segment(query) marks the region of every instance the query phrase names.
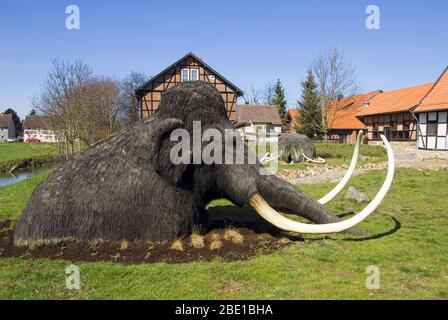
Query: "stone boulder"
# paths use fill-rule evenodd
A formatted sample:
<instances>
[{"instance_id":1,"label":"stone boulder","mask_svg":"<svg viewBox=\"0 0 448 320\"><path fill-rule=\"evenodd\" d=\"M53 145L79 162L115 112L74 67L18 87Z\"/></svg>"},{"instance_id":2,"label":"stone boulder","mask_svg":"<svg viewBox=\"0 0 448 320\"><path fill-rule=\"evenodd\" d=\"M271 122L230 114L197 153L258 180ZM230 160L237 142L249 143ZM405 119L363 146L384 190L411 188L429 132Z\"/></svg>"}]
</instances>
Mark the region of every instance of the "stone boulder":
<instances>
[{"instance_id":1,"label":"stone boulder","mask_svg":"<svg viewBox=\"0 0 448 320\"><path fill-rule=\"evenodd\" d=\"M366 195L362 193L355 188L351 186L348 190L346 196L347 199L353 200L359 203L365 202L369 202L370 200L370 198Z\"/></svg>"}]
</instances>

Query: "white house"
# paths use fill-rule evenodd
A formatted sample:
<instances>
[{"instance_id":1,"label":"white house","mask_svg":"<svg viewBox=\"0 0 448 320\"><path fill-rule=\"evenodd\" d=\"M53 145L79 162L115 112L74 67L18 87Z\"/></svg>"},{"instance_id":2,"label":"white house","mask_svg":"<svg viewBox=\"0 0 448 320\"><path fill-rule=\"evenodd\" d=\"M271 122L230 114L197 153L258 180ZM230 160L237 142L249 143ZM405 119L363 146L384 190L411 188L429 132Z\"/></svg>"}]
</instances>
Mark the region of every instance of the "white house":
<instances>
[{"instance_id":1,"label":"white house","mask_svg":"<svg viewBox=\"0 0 448 320\"><path fill-rule=\"evenodd\" d=\"M241 136L246 140L253 140L258 139L258 136L262 135L268 138L272 134L281 134L282 122L276 106L254 105L236 105L236 123L245 125L239 129Z\"/></svg>"},{"instance_id":2,"label":"white house","mask_svg":"<svg viewBox=\"0 0 448 320\"><path fill-rule=\"evenodd\" d=\"M448 67L446 69L419 104L412 110L418 120L417 141L417 145L419 149L439 150L448 150L448 133L447 129L448 125Z\"/></svg>"},{"instance_id":3,"label":"white house","mask_svg":"<svg viewBox=\"0 0 448 320\"><path fill-rule=\"evenodd\" d=\"M0 113L0 141L5 141L9 139L10 138L15 138L16 136L16 130L12 115L10 114L4 114Z\"/></svg>"},{"instance_id":4,"label":"white house","mask_svg":"<svg viewBox=\"0 0 448 320\"><path fill-rule=\"evenodd\" d=\"M45 116L39 116L33 115L35 116L26 116L23 126L24 130L24 141L27 142L29 138L34 138L38 139L42 142L58 142L58 138L54 131L50 130Z\"/></svg>"}]
</instances>

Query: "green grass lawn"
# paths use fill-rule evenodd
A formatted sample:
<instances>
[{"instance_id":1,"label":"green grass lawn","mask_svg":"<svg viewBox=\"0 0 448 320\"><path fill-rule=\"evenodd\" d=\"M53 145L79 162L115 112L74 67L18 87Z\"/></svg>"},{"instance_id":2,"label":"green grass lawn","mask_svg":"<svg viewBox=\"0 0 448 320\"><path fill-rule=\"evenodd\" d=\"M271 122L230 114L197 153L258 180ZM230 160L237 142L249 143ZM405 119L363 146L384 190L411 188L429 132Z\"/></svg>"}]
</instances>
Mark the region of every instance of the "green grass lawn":
<instances>
[{"instance_id":1,"label":"green grass lawn","mask_svg":"<svg viewBox=\"0 0 448 320\"><path fill-rule=\"evenodd\" d=\"M354 151L354 145L342 144L315 144L316 154L326 160L326 164L330 166L334 166L349 165ZM374 163L387 161L387 154L384 148L380 146L370 145L362 145L360 153L362 156L369 157L365 160L358 160L358 166L368 163ZM320 166L322 165L311 163L300 163L288 164L280 161L279 165L279 169L304 169L316 166Z\"/></svg>"},{"instance_id":2,"label":"green grass lawn","mask_svg":"<svg viewBox=\"0 0 448 320\"><path fill-rule=\"evenodd\" d=\"M0 299L324 299L448 299L448 187L448 171L420 171L409 169L398 169L394 183L385 201L360 227L373 231L370 236L356 236L343 234L327 236L308 236L304 242L295 242L273 254L258 256L247 261L225 262L219 260L175 265L163 264L122 265L117 263L75 263L80 267L81 281L81 290L72 292L65 288L65 268L70 265L70 261L31 260L12 258L0 258ZM0 220L18 218L32 190L47 174L43 173L34 179L15 185L0 188ZM385 171L372 171L365 175L353 178L351 184L372 197L379 190L385 175ZM251 219L255 216L252 210L232 207L226 200L213 202L210 212L211 216L228 215L238 216L242 219ZM380 271L381 289L369 290L365 287L366 267L376 265ZM364 207L344 199L341 194L329 207L339 213ZM317 199L328 191L333 184L305 185L303 189Z\"/></svg>"},{"instance_id":3,"label":"green grass lawn","mask_svg":"<svg viewBox=\"0 0 448 320\"><path fill-rule=\"evenodd\" d=\"M34 161L38 160L42 160L56 156L58 153L58 143L0 143L0 172L2 171L9 170L13 166L27 160L31 159Z\"/></svg>"}]
</instances>

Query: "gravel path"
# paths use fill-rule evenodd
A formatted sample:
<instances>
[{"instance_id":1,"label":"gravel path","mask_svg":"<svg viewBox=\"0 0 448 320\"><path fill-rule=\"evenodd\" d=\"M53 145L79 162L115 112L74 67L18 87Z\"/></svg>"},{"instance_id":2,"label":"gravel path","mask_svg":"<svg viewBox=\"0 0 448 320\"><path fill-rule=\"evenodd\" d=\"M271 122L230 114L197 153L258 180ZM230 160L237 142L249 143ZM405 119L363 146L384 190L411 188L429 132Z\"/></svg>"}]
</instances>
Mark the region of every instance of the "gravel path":
<instances>
[{"instance_id":1,"label":"gravel path","mask_svg":"<svg viewBox=\"0 0 448 320\"><path fill-rule=\"evenodd\" d=\"M414 145L393 145L394 152L396 160L395 161L396 168L411 168L425 170L448 170L448 152L441 152L417 150ZM281 170L278 174L280 177L293 184L309 184L329 182L339 182L346 173L348 166L341 166L333 167L326 165L316 166L306 170L287 169ZM353 175L361 175L371 170L381 170L387 168L387 162L371 163L358 167Z\"/></svg>"}]
</instances>

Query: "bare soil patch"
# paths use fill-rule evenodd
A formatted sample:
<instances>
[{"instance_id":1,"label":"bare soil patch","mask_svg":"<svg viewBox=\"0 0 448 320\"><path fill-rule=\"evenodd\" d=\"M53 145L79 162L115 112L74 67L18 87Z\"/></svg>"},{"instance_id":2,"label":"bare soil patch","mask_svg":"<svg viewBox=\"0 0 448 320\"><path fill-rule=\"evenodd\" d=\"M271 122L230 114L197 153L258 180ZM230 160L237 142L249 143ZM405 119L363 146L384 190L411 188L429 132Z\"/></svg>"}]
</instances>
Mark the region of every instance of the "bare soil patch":
<instances>
[{"instance_id":1,"label":"bare soil patch","mask_svg":"<svg viewBox=\"0 0 448 320\"><path fill-rule=\"evenodd\" d=\"M225 236L227 229L223 227L223 223L215 222L203 236L204 244L203 248L196 248L191 245L191 237L181 239L182 245L182 250L172 249L173 242L168 243L130 242L126 243L102 241L82 242L75 242L42 246L16 247L13 241L14 229L12 221L2 221L0 225L0 258L9 257L15 257L27 259L36 259L41 258L91 262L106 261L128 264L157 263L162 262L173 264L197 261L210 261L214 259L221 259L225 261L231 261L246 260L257 255L268 254L288 245L294 241L302 241L302 238L290 238L285 241L284 235L280 237L275 231L271 230L253 228L249 225L245 226L233 226L232 230L241 236L242 241L235 241L231 238ZM217 248L213 245L218 241L223 244Z\"/></svg>"}]
</instances>

